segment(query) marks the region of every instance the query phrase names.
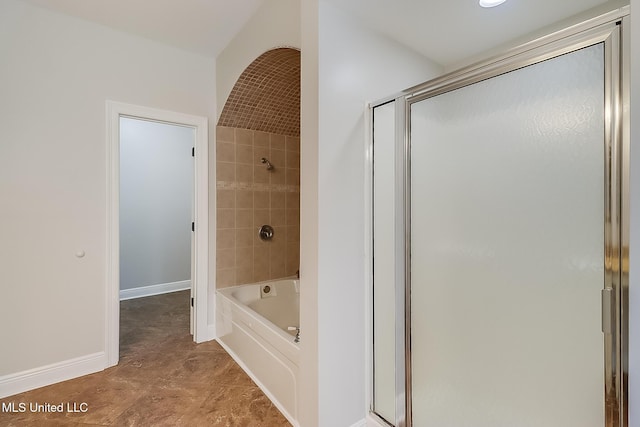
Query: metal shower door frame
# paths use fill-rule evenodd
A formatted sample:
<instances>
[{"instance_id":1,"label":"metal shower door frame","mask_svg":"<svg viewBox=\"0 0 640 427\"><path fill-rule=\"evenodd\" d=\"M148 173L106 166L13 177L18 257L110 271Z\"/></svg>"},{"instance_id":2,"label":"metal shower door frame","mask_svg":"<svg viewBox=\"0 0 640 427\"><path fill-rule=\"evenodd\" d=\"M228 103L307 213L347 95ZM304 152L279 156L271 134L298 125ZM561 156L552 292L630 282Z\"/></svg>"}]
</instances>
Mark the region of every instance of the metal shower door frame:
<instances>
[{"instance_id":1,"label":"metal shower door frame","mask_svg":"<svg viewBox=\"0 0 640 427\"><path fill-rule=\"evenodd\" d=\"M404 334L396 334L396 354L405 354L396 360L396 427L412 427L411 309L411 107L414 103L596 44L603 43L605 58L605 133L604 138L605 162L603 166L605 194L604 255L603 311L605 396L605 427L628 427L628 313L629 215L629 122L628 117L629 95L629 7L627 6L541 38L513 49L504 54L437 78L371 104L370 110L394 100L396 108L396 145L405 162L397 162L397 168L403 179L403 205L397 207L404 211L404 241L404 247L398 251L396 258L404 259L404 265L397 267L404 272L404 284L396 283L401 289L396 289L396 323L403 326ZM378 418L371 406L372 416Z\"/></svg>"}]
</instances>

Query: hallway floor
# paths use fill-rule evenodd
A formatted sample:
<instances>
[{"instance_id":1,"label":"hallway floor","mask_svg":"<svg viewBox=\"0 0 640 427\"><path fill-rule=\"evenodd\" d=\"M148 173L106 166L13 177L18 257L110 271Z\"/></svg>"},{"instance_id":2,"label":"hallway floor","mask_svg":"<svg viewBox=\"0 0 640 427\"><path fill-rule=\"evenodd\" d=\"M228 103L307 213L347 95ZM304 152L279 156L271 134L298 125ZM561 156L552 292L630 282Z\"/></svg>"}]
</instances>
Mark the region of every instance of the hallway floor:
<instances>
[{"instance_id":1,"label":"hallway floor","mask_svg":"<svg viewBox=\"0 0 640 427\"><path fill-rule=\"evenodd\" d=\"M216 426L277 427L290 425L273 404L222 348L216 341L195 344L189 334L189 290L121 302L120 361L118 365L101 372L1 399L0 403L14 402L16 412L22 402L26 408L25 413L0 411L0 426ZM30 406L38 404L60 405L64 404L65 412L31 412ZM86 412L66 412L67 404L78 409L84 408L86 403Z\"/></svg>"}]
</instances>

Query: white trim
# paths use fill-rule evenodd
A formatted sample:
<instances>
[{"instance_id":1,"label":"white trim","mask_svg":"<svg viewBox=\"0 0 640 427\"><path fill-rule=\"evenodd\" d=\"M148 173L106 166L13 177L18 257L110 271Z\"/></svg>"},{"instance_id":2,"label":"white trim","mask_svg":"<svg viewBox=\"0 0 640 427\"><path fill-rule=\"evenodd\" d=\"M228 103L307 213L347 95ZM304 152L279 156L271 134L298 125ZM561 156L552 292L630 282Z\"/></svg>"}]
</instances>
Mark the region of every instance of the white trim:
<instances>
[{"instance_id":1,"label":"white trim","mask_svg":"<svg viewBox=\"0 0 640 427\"><path fill-rule=\"evenodd\" d=\"M106 100L107 194L107 271L105 295L105 345L107 360L106 367L117 365L119 357L119 303L120 299L119 284L119 131L119 118L123 116L194 127L195 131L194 193L195 199L194 220L196 225L194 235L195 252L192 256L195 270L193 281L192 293L194 300L194 341L201 342L208 340L209 328L207 321L209 301L208 296L208 214L209 210L208 183L209 172L208 145L208 121L206 117L194 116L181 113L116 102Z\"/></svg>"},{"instance_id":2,"label":"white trim","mask_svg":"<svg viewBox=\"0 0 640 427\"><path fill-rule=\"evenodd\" d=\"M99 352L32 369L0 377L0 398L3 398L45 386L101 371L105 368L106 362L106 354L103 352Z\"/></svg>"},{"instance_id":3,"label":"white trim","mask_svg":"<svg viewBox=\"0 0 640 427\"><path fill-rule=\"evenodd\" d=\"M137 287L119 290L119 297L120 301L163 294L168 293L190 289L192 281L188 280L150 285Z\"/></svg>"},{"instance_id":4,"label":"white trim","mask_svg":"<svg viewBox=\"0 0 640 427\"><path fill-rule=\"evenodd\" d=\"M210 239L209 232L209 161L208 120L204 117L191 117L195 121L196 130L194 195L195 199L194 218L195 223L194 244L195 249L194 262L195 276L191 278L196 283L193 288L194 306L194 329L193 334L195 342L200 343L209 340L209 327L208 323L209 307L211 308L211 322L215 328L215 291L209 295L209 243ZM215 229L214 225L214 234L211 241L216 242ZM215 196L212 208L215 213ZM215 167L211 172L215 175ZM212 153L215 155L215 148ZM212 164L215 165L215 158ZM215 273L215 263L213 267Z\"/></svg>"},{"instance_id":5,"label":"white trim","mask_svg":"<svg viewBox=\"0 0 640 427\"><path fill-rule=\"evenodd\" d=\"M107 358L106 367L117 365L119 357L119 232L119 114L114 103L107 101L106 109L107 167L107 198L106 202L107 210L107 246L106 250L107 260L106 267L105 308L105 350Z\"/></svg>"},{"instance_id":6,"label":"white trim","mask_svg":"<svg viewBox=\"0 0 640 427\"><path fill-rule=\"evenodd\" d=\"M274 405L294 427L300 427L296 419L292 416L267 388L261 382L241 359L221 340L216 340L243 370L271 401Z\"/></svg>"}]
</instances>

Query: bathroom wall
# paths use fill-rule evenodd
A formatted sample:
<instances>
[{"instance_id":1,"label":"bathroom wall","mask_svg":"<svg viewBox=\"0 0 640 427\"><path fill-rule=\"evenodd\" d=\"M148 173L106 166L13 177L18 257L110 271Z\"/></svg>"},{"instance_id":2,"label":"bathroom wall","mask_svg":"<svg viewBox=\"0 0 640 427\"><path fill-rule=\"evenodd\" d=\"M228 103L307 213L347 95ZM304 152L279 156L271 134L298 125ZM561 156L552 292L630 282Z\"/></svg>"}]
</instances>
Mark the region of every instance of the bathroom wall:
<instances>
[{"instance_id":1,"label":"bathroom wall","mask_svg":"<svg viewBox=\"0 0 640 427\"><path fill-rule=\"evenodd\" d=\"M231 127L217 126L216 150L217 164L217 259L216 284L220 288L295 275L299 268L300 202L300 137ZM258 236L259 226L269 223L274 229L274 237L269 241L263 241ZM267 165L260 162L263 157L272 162L273 170L267 170Z\"/></svg>"},{"instance_id":2,"label":"bathroom wall","mask_svg":"<svg viewBox=\"0 0 640 427\"><path fill-rule=\"evenodd\" d=\"M373 31L326 2L304 1L302 18L304 31L312 33L303 35L302 58L302 200L301 320L301 359L300 424L304 426L344 426L363 425L367 407L366 306L367 284L365 280L365 220L368 210L365 204L366 114L367 103L438 75L442 70L437 64L407 48Z\"/></svg>"},{"instance_id":3,"label":"bathroom wall","mask_svg":"<svg viewBox=\"0 0 640 427\"><path fill-rule=\"evenodd\" d=\"M319 422L320 399L319 386L319 347L318 330L319 308L317 299L318 295L318 252L319 230L318 222L319 210L318 198L319 142L319 106L318 102L319 94L319 7L318 0L308 0L301 4L301 27L306 29L301 36L301 119L300 134L304 144L301 148L301 191L300 208L301 212L300 291L300 327L306 337L299 343L300 351L299 358L298 421L300 426L317 426Z\"/></svg>"},{"instance_id":4,"label":"bathroom wall","mask_svg":"<svg viewBox=\"0 0 640 427\"><path fill-rule=\"evenodd\" d=\"M107 262L107 177L105 103L106 99L209 117L212 123L215 118L215 60L110 29L103 26L42 9L17 0L2 0L0 4L0 50L3 56L0 71L0 217L0 322L5 326L0 333L0 342L12 344L3 347L0 357L0 382L14 374L71 361L74 371L102 370L105 347L105 297Z\"/></svg>"}]
</instances>

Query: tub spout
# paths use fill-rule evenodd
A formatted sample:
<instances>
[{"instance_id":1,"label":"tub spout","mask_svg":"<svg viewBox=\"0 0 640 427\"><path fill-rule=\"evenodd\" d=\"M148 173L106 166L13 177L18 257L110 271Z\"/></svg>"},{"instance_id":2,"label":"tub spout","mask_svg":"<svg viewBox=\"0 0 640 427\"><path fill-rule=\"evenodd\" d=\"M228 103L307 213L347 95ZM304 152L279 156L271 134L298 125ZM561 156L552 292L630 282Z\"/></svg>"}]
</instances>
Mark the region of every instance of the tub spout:
<instances>
[{"instance_id":1,"label":"tub spout","mask_svg":"<svg viewBox=\"0 0 640 427\"><path fill-rule=\"evenodd\" d=\"M296 335L294 341L295 343L299 343L300 341L300 328L295 326L289 326L287 329L290 331L296 330Z\"/></svg>"}]
</instances>

